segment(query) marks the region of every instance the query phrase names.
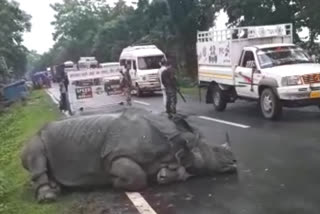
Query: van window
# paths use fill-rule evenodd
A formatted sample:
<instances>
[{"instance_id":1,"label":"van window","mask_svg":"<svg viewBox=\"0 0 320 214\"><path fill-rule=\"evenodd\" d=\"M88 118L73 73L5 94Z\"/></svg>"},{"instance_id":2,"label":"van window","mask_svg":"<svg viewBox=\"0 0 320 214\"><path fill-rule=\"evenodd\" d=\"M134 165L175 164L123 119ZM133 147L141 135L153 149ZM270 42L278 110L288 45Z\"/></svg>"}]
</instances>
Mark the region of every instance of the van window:
<instances>
[{"instance_id":1,"label":"van window","mask_svg":"<svg viewBox=\"0 0 320 214\"><path fill-rule=\"evenodd\" d=\"M123 58L121 61L120 59L120 64L121 66L125 66L126 62L125 58L124 60Z\"/></svg>"},{"instance_id":2,"label":"van window","mask_svg":"<svg viewBox=\"0 0 320 214\"><path fill-rule=\"evenodd\" d=\"M144 70L155 69L159 69L161 67L160 64L161 59L165 56L162 55L160 55L158 56L139 57L138 60L138 64L139 70Z\"/></svg>"},{"instance_id":3,"label":"van window","mask_svg":"<svg viewBox=\"0 0 320 214\"><path fill-rule=\"evenodd\" d=\"M244 55L242 66L242 67L251 68L252 68L253 64L251 64L255 62L255 60L254 55L252 51L246 51Z\"/></svg>"},{"instance_id":4,"label":"van window","mask_svg":"<svg viewBox=\"0 0 320 214\"><path fill-rule=\"evenodd\" d=\"M127 60L126 63L125 67L129 69L133 68L132 67L132 60Z\"/></svg>"}]
</instances>

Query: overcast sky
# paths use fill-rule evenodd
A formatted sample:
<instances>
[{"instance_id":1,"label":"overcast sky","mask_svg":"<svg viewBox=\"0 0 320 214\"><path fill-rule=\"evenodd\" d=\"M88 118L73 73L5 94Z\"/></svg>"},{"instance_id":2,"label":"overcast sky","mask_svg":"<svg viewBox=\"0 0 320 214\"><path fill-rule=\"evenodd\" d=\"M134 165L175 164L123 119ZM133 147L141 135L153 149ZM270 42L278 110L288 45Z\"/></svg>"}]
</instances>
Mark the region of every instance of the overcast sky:
<instances>
[{"instance_id":1,"label":"overcast sky","mask_svg":"<svg viewBox=\"0 0 320 214\"><path fill-rule=\"evenodd\" d=\"M52 38L52 34L54 30L50 23L54 20L54 12L49 5L58 2L62 2L62 0L15 0L20 3L20 7L25 11L32 16L32 28L30 33L26 33L24 37L24 44L27 48L31 50L35 50L39 53L43 53L53 46L54 42ZM108 2L113 3L118 0L108 0ZM131 0L127 0L125 1L131 2Z\"/></svg>"}]
</instances>

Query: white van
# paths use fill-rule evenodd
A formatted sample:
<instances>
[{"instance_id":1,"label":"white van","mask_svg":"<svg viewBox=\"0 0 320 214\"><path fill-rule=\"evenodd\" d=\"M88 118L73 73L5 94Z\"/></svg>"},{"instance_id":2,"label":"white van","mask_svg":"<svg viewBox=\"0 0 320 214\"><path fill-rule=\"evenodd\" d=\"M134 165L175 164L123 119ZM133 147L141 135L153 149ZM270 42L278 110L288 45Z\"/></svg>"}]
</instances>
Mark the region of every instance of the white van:
<instances>
[{"instance_id":1,"label":"white van","mask_svg":"<svg viewBox=\"0 0 320 214\"><path fill-rule=\"evenodd\" d=\"M99 63L98 62L95 57L80 57L80 60L78 62L78 66L79 70L83 70L87 69L98 68Z\"/></svg>"},{"instance_id":2,"label":"white van","mask_svg":"<svg viewBox=\"0 0 320 214\"><path fill-rule=\"evenodd\" d=\"M162 58L165 58L165 54L159 49L154 45L146 45L142 46L131 46L124 49L123 50L120 56L120 63L122 67L129 62L131 66L130 74L132 79L133 85L135 88L137 96L141 96L145 92L153 92L161 90L159 77L158 76L158 71L160 67L160 62Z\"/></svg>"},{"instance_id":3,"label":"white van","mask_svg":"<svg viewBox=\"0 0 320 214\"><path fill-rule=\"evenodd\" d=\"M64 62L64 70L65 72L76 71L77 69L76 65L71 61L68 61Z\"/></svg>"}]
</instances>

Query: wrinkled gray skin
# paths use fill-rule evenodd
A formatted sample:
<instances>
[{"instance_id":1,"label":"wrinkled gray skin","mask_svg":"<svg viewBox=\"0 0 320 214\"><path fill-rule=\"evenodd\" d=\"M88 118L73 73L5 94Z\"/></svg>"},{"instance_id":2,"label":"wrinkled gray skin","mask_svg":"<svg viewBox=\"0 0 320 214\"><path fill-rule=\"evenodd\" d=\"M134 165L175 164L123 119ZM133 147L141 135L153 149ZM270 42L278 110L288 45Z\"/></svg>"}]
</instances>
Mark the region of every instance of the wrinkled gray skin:
<instances>
[{"instance_id":1,"label":"wrinkled gray skin","mask_svg":"<svg viewBox=\"0 0 320 214\"><path fill-rule=\"evenodd\" d=\"M59 193L61 186L77 187L103 186L107 185L129 191L137 191L147 187L148 183L154 182L160 184L166 184L174 182L187 180L190 176L207 175L212 175L216 173L236 172L235 159L231 151L228 142L222 146L213 146L205 142L197 130L193 128L180 116L170 120L165 116L153 114L141 109L131 108L118 113L79 117L53 122L47 125L25 145L21 156L22 164L30 173L36 192L38 202L47 202L54 201Z\"/></svg>"}]
</instances>

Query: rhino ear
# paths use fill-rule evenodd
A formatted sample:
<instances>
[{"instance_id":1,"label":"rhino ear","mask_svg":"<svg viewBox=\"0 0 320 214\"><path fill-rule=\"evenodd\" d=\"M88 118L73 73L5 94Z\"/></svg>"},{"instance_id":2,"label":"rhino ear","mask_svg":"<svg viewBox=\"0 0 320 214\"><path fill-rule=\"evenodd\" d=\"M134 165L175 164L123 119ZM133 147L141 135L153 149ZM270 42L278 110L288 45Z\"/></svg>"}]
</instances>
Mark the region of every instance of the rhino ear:
<instances>
[{"instance_id":1,"label":"rhino ear","mask_svg":"<svg viewBox=\"0 0 320 214\"><path fill-rule=\"evenodd\" d=\"M222 146L228 149L232 149L231 148L230 138L228 132L226 132L226 140L224 144Z\"/></svg>"}]
</instances>

